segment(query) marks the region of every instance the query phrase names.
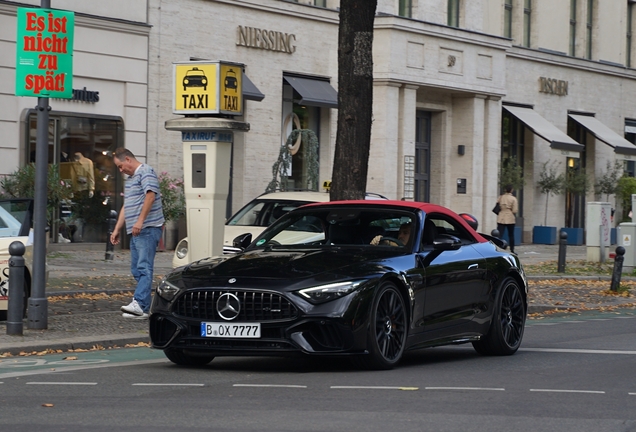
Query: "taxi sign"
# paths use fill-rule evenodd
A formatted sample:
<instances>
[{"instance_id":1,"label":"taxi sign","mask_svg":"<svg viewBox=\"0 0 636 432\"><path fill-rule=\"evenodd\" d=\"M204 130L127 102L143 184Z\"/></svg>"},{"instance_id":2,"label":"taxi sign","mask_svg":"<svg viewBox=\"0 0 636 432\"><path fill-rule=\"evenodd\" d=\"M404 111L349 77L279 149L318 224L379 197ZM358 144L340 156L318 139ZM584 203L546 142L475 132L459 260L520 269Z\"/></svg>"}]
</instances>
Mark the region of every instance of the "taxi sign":
<instances>
[{"instance_id":1,"label":"taxi sign","mask_svg":"<svg viewBox=\"0 0 636 432\"><path fill-rule=\"evenodd\" d=\"M243 64L224 62L206 62L197 61L193 62L182 62L173 64L173 114L219 114L242 115L242 78Z\"/></svg>"}]
</instances>

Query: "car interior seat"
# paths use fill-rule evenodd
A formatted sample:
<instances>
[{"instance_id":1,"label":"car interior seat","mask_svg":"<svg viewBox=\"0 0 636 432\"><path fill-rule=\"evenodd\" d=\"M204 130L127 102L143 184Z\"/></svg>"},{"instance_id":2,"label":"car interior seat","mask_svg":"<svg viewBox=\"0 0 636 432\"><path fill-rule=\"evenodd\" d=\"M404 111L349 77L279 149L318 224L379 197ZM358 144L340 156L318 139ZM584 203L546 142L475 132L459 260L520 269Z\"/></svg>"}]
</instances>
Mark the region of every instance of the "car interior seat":
<instances>
[{"instance_id":1,"label":"car interior seat","mask_svg":"<svg viewBox=\"0 0 636 432\"><path fill-rule=\"evenodd\" d=\"M360 242L357 236L358 226L352 224L346 223L336 223L329 226L329 241L333 244L356 244Z\"/></svg>"},{"instance_id":2,"label":"car interior seat","mask_svg":"<svg viewBox=\"0 0 636 432\"><path fill-rule=\"evenodd\" d=\"M434 241L437 236L437 228L435 224L431 220L427 218L425 221L423 229L422 242L423 245L428 246L433 245Z\"/></svg>"}]
</instances>

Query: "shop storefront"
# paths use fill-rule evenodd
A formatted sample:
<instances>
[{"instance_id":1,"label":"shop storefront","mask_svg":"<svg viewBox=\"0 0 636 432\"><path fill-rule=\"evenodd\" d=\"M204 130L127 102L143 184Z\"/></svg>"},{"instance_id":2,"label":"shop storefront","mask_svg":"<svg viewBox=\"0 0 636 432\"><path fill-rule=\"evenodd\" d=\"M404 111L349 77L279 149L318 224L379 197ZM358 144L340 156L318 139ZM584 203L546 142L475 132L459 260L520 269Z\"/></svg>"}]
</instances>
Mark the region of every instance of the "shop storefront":
<instances>
[{"instance_id":1,"label":"shop storefront","mask_svg":"<svg viewBox=\"0 0 636 432\"><path fill-rule=\"evenodd\" d=\"M78 243L103 243L107 240L109 210L120 210L122 203L123 179L112 161L112 151L118 147L128 147L142 160L148 160L147 146L148 42L151 29L147 22L147 5L124 5L124 1L116 0L107 4L74 3L75 31L72 99L49 99L48 150L48 163L57 167L60 180L68 190L68 195L50 215L50 242L62 246ZM28 0L20 3L0 0L0 32L5 43L0 44L0 74L5 71L0 82L0 135L4 137L0 154L0 175L11 175L35 160L37 122L35 106L37 102L35 98L14 96L15 80L10 77L15 68L16 8L21 7L39 7L40 1ZM53 2L53 7L65 8L65 1Z\"/></svg>"}]
</instances>

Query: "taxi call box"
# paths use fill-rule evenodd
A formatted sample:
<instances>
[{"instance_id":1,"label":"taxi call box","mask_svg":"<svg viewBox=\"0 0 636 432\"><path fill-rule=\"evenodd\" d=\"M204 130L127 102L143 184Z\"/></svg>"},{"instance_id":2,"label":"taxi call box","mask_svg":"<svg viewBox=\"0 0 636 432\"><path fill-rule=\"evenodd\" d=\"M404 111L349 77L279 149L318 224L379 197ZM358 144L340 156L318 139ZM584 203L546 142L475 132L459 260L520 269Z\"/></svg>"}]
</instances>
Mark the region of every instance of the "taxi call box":
<instances>
[{"instance_id":1,"label":"taxi call box","mask_svg":"<svg viewBox=\"0 0 636 432\"><path fill-rule=\"evenodd\" d=\"M243 78L242 80L243 64L220 61L210 62L204 61L173 63L173 114L219 114L242 115L243 107L242 88Z\"/></svg>"}]
</instances>

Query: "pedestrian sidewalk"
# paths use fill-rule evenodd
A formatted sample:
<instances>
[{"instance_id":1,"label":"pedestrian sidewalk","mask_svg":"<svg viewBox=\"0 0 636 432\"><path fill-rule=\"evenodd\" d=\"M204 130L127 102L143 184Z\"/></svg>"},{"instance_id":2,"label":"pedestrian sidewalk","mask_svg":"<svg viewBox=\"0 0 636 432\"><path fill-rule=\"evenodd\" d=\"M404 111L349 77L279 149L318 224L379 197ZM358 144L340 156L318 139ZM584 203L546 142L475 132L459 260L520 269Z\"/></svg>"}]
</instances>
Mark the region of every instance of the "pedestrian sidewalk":
<instances>
[{"instance_id":1,"label":"pedestrian sidewalk","mask_svg":"<svg viewBox=\"0 0 636 432\"><path fill-rule=\"evenodd\" d=\"M0 321L0 354L41 351L48 350L88 349L95 346L110 347L148 342L148 321L122 318L119 308L130 301L131 292L134 288L134 281L130 273L130 250L116 250L112 261L105 260L106 252L88 246L85 250L60 250L47 253L49 279L46 294L49 299L46 329L30 329L28 321L24 321L22 336L6 335L6 323ZM544 245L524 244L516 247L516 251L523 264L529 265L558 260L558 245ZM155 263L155 280L171 271L173 251L157 252ZM566 260L586 260L586 246L567 246ZM555 305L541 304L544 309ZM123 291L125 295L117 295Z\"/></svg>"}]
</instances>

